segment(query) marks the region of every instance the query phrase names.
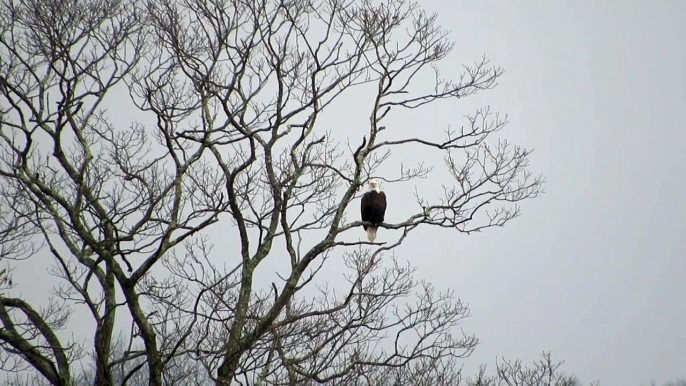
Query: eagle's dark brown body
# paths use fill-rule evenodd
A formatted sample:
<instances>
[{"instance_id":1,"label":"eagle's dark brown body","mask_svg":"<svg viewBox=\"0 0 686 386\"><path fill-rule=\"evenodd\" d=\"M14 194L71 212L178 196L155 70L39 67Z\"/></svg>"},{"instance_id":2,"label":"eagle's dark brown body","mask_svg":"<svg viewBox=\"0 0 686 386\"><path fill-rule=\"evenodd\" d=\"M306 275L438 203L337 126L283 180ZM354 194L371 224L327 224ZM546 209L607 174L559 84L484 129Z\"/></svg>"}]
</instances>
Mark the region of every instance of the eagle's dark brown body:
<instances>
[{"instance_id":1,"label":"eagle's dark brown body","mask_svg":"<svg viewBox=\"0 0 686 386\"><path fill-rule=\"evenodd\" d=\"M361 199L361 220L367 222L372 222L373 226L363 225L363 227L367 232L369 241L374 241L378 227L385 219L385 213L387 205L385 192L378 190L378 185L374 182L369 182L372 189L364 194Z\"/></svg>"}]
</instances>

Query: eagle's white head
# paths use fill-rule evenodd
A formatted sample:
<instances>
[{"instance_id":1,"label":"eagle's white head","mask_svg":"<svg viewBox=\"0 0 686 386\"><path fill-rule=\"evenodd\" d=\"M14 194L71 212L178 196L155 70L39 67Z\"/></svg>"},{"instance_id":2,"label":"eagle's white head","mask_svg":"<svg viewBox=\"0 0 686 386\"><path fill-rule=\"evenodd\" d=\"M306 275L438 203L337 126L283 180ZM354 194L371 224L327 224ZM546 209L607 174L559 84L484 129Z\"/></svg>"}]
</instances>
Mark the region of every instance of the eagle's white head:
<instances>
[{"instance_id":1,"label":"eagle's white head","mask_svg":"<svg viewBox=\"0 0 686 386\"><path fill-rule=\"evenodd\" d=\"M370 191L373 191L380 192L379 182L375 180L370 180L368 183Z\"/></svg>"}]
</instances>

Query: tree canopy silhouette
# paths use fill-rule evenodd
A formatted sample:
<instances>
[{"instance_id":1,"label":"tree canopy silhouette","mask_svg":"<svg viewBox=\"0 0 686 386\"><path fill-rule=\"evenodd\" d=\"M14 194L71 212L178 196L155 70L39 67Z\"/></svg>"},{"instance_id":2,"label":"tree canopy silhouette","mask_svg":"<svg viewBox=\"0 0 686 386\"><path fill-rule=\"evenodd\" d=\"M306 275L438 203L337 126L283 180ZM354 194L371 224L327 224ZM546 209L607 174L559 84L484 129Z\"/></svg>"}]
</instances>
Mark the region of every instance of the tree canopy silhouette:
<instances>
[{"instance_id":1,"label":"tree canopy silhouette","mask_svg":"<svg viewBox=\"0 0 686 386\"><path fill-rule=\"evenodd\" d=\"M221 385L379 384L388 378L415 385L447 385L461 376L456 360L470 354L478 340L454 328L470 309L451 293L438 293L430 283L413 279L414 269L391 254L418 227L443 227L466 233L503 225L520 214L518 202L541 194L544 179L528 171L529 150L490 138L507 125L507 118L485 107L468 116L459 131L423 128L408 136L388 121L398 110L420 114L423 106L444 100L457 100L493 87L504 71L482 58L451 80L443 77L437 67L454 46L432 16L407 0L365 1L337 0L1 0L0 17L0 258L7 267L0 274L0 362L6 371L30 370L52 385L146 383L151 385L215 383ZM356 213L360 187L373 177L388 187L426 177L434 167L401 165L401 174L391 177L379 171L394 150L442 155L451 178L434 198L418 190L412 215L383 224L385 242L360 241L361 221L345 219L349 209ZM333 102L361 87L374 91L363 134L329 133L317 123ZM57 283L41 304L33 304L21 295L33 283L12 277L12 270L24 263L38 270L48 266ZM346 289L326 287L320 272L334 256L345 262ZM258 270L268 270L268 257L277 258L287 267L272 284L260 285ZM93 329L88 339L74 335L72 313L87 315L79 324ZM218 251L210 234L236 241Z\"/></svg>"}]
</instances>

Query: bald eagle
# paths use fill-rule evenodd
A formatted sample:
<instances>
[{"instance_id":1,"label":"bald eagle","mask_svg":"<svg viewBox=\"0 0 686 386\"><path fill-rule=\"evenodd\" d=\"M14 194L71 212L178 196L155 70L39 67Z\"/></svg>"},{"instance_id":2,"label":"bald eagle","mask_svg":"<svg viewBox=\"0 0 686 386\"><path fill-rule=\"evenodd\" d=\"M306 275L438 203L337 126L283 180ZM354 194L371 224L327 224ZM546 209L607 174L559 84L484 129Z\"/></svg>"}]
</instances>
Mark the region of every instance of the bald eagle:
<instances>
[{"instance_id":1,"label":"bald eagle","mask_svg":"<svg viewBox=\"0 0 686 386\"><path fill-rule=\"evenodd\" d=\"M384 192L380 190L379 183L375 180L368 181L369 191L364 194L361 199L361 220L367 222L373 223L374 225L363 225L363 227L367 233L368 239L371 243L375 240L377 231L380 224L384 222L384 218L387 205L386 196Z\"/></svg>"}]
</instances>

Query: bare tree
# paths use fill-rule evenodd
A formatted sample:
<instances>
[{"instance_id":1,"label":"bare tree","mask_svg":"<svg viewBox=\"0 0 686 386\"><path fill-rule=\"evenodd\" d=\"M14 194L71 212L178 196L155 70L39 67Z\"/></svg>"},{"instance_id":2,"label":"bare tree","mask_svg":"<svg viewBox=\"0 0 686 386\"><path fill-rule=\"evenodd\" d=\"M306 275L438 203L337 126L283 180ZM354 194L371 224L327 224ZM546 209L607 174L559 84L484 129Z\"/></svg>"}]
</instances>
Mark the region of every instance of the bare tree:
<instances>
[{"instance_id":1,"label":"bare tree","mask_svg":"<svg viewBox=\"0 0 686 386\"><path fill-rule=\"evenodd\" d=\"M367 379L376 385L395 386L411 385L416 386L576 386L583 385L575 375L563 373L560 369L564 362L553 362L550 353L545 353L530 367L523 366L521 361L511 361L503 359L496 363L496 374L487 376L487 366L482 365L475 376L465 377L462 373L462 369L455 363L440 363L430 360L423 360L423 366L413 366L411 370L401 367L389 368L387 374L376 379ZM165 383L169 385L207 385L213 383L198 361L189 356L181 356L174 359L174 366L165 367L164 374L167 379ZM16 376L4 386L46 386L51 384L38 374L29 374L22 376ZM141 365L142 361L142 360L121 362L113 372L114 378L118 383L134 368ZM81 372L73 384L77 386L85 386L93 383L94 373L90 368ZM145 373L139 371L135 376L127 380L127 384L135 386L148 384ZM126 345L124 340L116 340L116 355L123 355ZM681 386L683 381L669 382L662 386ZM313 380L301 382L300 385L316 385ZM588 386L600 386L600 381L593 381ZM433 366L440 366L436 370Z\"/></svg>"},{"instance_id":2,"label":"bare tree","mask_svg":"<svg viewBox=\"0 0 686 386\"><path fill-rule=\"evenodd\" d=\"M493 87L504 71L481 59L453 80L442 78L437 65L454 47L435 19L407 0L363 1L337 0L145 0L2 0L0 17L0 133L1 259L19 266L27 256L34 267L52 261L51 273L58 281L45 306L33 306L17 295L4 270L0 295L0 356L7 371L35 370L51 385L71 385L82 381L105 385L144 381L151 385L173 384L178 357L195 362L219 385L375 384L400 372L404 383L421 384L459 379L456 359L470 355L478 339L455 331L458 323L470 310L458 299L413 278L414 269L394 256L394 252L417 227L444 227L467 233L502 225L521 214L517 202L539 195L544 181L528 172L529 150L488 139L507 124L507 118L486 108L476 111L459 130L422 129L407 138L390 119L398 113L419 113L424 105L461 98ZM360 221L346 221L362 186L373 177L391 186L427 177L434 167L401 165L398 176L389 177L392 149L401 152L421 150L444 156L446 169L454 179L436 198L416 187L416 209L402 221L382 224L392 241L373 243L358 240ZM368 125L358 139L324 131L320 123L333 102L356 89L372 93ZM334 259L345 261L346 288L328 287L320 272ZM277 281L261 287L257 270L269 270L268 257L286 264ZM91 318L77 321L94 329L86 339L61 332L74 330L70 313L79 310ZM213 251L213 239L232 236L237 244ZM108 108L136 112L136 120L108 113ZM119 333L125 334L126 349L118 353L114 343ZM76 376L92 360L93 377ZM15 281L13 287L28 288L32 283Z\"/></svg>"},{"instance_id":3,"label":"bare tree","mask_svg":"<svg viewBox=\"0 0 686 386\"><path fill-rule=\"evenodd\" d=\"M574 386L582 386L577 376L566 374L559 369L564 362L554 362L551 357L550 353L544 352L539 360L534 362L533 367L527 367L523 366L521 361L510 361L503 358L502 361L496 364L496 374L492 376L486 376L486 367L482 366L477 376L466 380L467 386ZM593 381L589 386L600 386L599 381Z\"/></svg>"},{"instance_id":4,"label":"bare tree","mask_svg":"<svg viewBox=\"0 0 686 386\"><path fill-rule=\"evenodd\" d=\"M135 370L145 365L145 356L140 356L132 359L128 357L130 348L126 339L121 335L114 339L111 355L113 361L110 372L113 381L117 384L124 384L136 386L148 385L149 380L146 372ZM163 369L164 385L191 385L195 386L208 385L213 383L201 363L188 356L175 356ZM47 379L38 373L26 372L22 373L16 373L2 385L6 386L47 386L51 384ZM96 371L91 365L72 372L72 385L77 386L95 385ZM97 358L92 358L92 363L96 363ZM135 349L145 349L141 345Z\"/></svg>"}]
</instances>

